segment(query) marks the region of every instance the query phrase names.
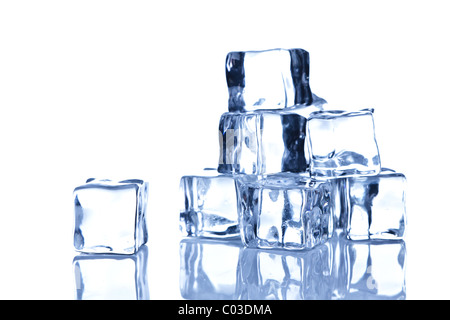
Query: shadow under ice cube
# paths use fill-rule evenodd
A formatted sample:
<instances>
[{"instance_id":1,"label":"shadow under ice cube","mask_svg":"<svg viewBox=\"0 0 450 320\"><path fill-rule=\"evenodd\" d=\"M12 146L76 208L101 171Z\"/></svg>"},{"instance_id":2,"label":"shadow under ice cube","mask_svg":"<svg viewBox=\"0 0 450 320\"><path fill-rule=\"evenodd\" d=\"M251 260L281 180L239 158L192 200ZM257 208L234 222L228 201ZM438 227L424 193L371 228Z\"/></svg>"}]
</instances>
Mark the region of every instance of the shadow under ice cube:
<instances>
[{"instance_id":1,"label":"shadow under ice cube","mask_svg":"<svg viewBox=\"0 0 450 320\"><path fill-rule=\"evenodd\" d=\"M366 109L354 112L336 111L319 111L312 113L308 121L307 135L308 139L309 150L311 158L310 168L312 176L333 177L359 175L374 175L379 173L381 168L380 163L380 158L377 143L375 137L375 133L372 109Z\"/></svg>"},{"instance_id":2,"label":"shadow under ice cube","mask_svg":"<svg viewBox=\"0 0 450 320\"><path fill-rule=\"evenodd\" d=\"M128 180L118 181L89 179L85 184L74 189L75 220L74 237L74 245L76 250L88 253L107 253L134 254L147 240L146 212L148 193L148 183L141 180Z\"/></svg>"},{"instance_id":3,"label":"shadow under ice cube","mask_svg":"<svg viewBox=\"0 0 450 320\"><path fill-rule=\"evenodd\" d=\"M315 181L303 176L295 174L279 174L264 176L240 176L237 180L238 208L241 230L241 237L244 244L249 247L298 249L311 248L324 242L332 236L333 230L333 208L331 194L331 187L329 181Z\"/></svg>"},{"instance_id":4,"label":"shadow under ice cube","mask_svg":"<svg viewBox=\"0 0 450 320\"><path fill-rule=\"evenodd\" d=\"M404 236L406 221L406 210L405 199L406 179L403 174L394 172L388 169L384 169L379 175L373 176L350 177L347 179L348 223L346 229L347 238L354 240L367 239L400 239Z\"/></svg>"},{"instance_id":5,"label":"shadow under ice cube","mask_svg":"<svg viewBox=\"0 0 450 320\"><path fill-rule=\"evenodd\" d=\"M180 183L180 190L182 197L182 206L180 212L180 228L184 236L195 237L210 237L214 238L239 237L239 230L236 197L235 181L233 175L220 174L215 170L204 170L201 175L182 176Z\"/></svg>"}]
</instances>

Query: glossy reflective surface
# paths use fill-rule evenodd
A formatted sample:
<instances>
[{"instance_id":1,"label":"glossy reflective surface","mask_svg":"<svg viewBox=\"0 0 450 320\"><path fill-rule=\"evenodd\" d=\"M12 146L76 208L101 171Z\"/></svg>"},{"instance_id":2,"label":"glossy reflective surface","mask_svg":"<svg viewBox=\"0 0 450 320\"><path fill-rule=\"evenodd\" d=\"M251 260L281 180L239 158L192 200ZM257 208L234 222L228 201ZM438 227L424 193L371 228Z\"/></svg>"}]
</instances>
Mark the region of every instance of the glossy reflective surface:
<instances>
[{"instance_id":1,"label":"glossy reflective surface","mask_svg":"<svg viewBox=\"0 0 450 320\"><path fill-rule=\"evenodd\" d=\"M183 240L180 244L180 258L182 262L180 270L180 290L183 298L190 299L275 299L279 300L334 299L340 300L363 299L406 299L405 268L406 245L402 240L362 242L350 241L341 236L336 236L326 243L311 250L300 252L281 250L267 250L242 247L239 243L217 242L195 239Z\"/></svg>"},{"instance_id":2,"label":"glossy reflective surface","mask_svg":"<svg viewBox=\"0 0 450 320\"><path fill-rule=\"evenodd\" d=\"M149 291L147 275L148 249L144 244L135 254L129 255L101 254L81 254L74 257L73 266L76 290L76 300L144 300L149 299Z\"/></svg>"}]
</instances>

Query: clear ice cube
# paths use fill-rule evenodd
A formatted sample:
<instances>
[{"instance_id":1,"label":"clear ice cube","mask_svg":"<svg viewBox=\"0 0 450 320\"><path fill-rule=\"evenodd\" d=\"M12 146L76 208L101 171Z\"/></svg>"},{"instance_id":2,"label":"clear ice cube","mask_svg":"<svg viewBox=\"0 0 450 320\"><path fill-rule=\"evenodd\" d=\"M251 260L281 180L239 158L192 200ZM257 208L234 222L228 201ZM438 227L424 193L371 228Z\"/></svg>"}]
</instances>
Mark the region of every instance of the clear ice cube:
<instances>
[{"instance_id":1,"label":"clear ice cube","mask_svg":"<svg viewBox=\"0 0 450 320\"><path fill-rule=\"evenodd\" d=\"M331 183L332 194L334 209L334 231L340 234L345 228L347 225L348 214L347 188L347 178L335 178L327 180Z\"/></svg>"},{"instance_id":2,"label":"clear ice cube","mask_svg":"<svg viewBox=\"0 0 450 320\"><path fill-rule=\"evenodd\" d=\"M199 175L189 175L181 177L180 186L180 192L182 196L182 200L180 214L180 228L184 236L193 237L211 237L215 238L234 237L239 237L239 230L234 176L227 174L221 174L214 170L205 170Z\"/></svg>"},{"instance_id":3,"label":"clear ice cube","mask_svg":"<svg viewBox=\"0 0 450 320\"><path fill-rule=\"evenodd\" d=\"M318 111L311 114L307 124L307 135L309 150L311 158L310 168L312 176L333 177L357 175L374 175L380 172L380 158L375 135L373 116L373 109L365 109L358 111L351 112L339 111Z\"/></svg>"},{"instance_id":4,"label":"clear ice cube","mask_svg":"<svg viewBox=\"0 0 450 320\"><path fill-rule=\"evenodd\" d=\"M144 244L135 254L129 255L97 254L87 254L83 253L75 257L73 261L73 269L75 278L76 296L77 300L149 300L149 291L147 277L147 271L148 249Z\"/></svg>"},{"instance_id":5,"label":"clear ice cube","mask_svg":"<svg viewBox=\"0 0 450 320\"><path fill-rule=\"evenodd\" d=\"M273 49L264 51L230 52L226 58L226 77L229 94L229 112L235 112L236 111L241 112L252 111L260 109L277 109L299 105L324 104L326 101L312 94L309 84L309 53L302 49Z\"/></svg>"},{"instance_id":6,"label":"clear ice cube","mask_svg":"<svg viewBox=\"0 0 450 320\"><path fill-rule=\"evenodd\" d=\"M320 300L331 299L333 287L333 280L331 276L332 266L332 255L328 245L324 244L311 250L296 252L281 250L277 251L271 250L257 250L249 248L242 249L240 256L237 277L237 296L239 300Z\"/></svg>"},{"instance_id":7,"label":"clear ice cube","mask_svg":"<svg viewBox=\"0 0 450 320\"><path fill-rule=\"evenodd\" d=\"M86 183L74 189L75 224L74 233L74 245L76 250L88 253L107 253L134 254L147 240L146 212L148 193L148 183L141 180L129 180L117 181L93 179L88 179Z\"/></svg>"},{"instance_id":8,"label":"clear ice cube","mask_svg":"<svg viewBox=\"0 0 450 320\"><path fill-rule=\"evenodd\" d=\"M333 234L333 207L331 193L331 184L327 181L315 181L301 175L288 173L265 176L243 175L237 178L238 209L241 229L241 238L244 244L249 247L298 249L311 248L326 241Z\"/></svg>"},{"instance_id":9,"label":"clear ice cube","mask_svg":"<svg viewBox=\"0 0 450 320\"><path fill-rule=\"evenodd\" d=\"M287 172L307 172L309 156L305 147L307 117L313 112L320 109L314 106L301 108L284 109L277 111L265 110L243 113L236 113L230 112L222 114L219 125L219 132L220 154L218 171L222 173L236 173L257 174Z\"/></svg>"},{"instance_id":10,"label":"clear ice cube","mask_svg":"<svg viewBox=\"0 0 450 320\"><path fill-rule=\"evenodd\" d=\"M348 238L353 240L370 239L400 239L404 236L406 221L406 207L405 203L406 177L402 174L384 168L379 175L372 176L349 177L347 180L348 221L346 227L346 233Z\"/></svg>"},{"instance_id":11,"label":"clear ice cube","mask_svg":"<svg viewBox=\"0 0 450 320\"><path fill-rule=\"evenodd\" d=\"M197 299L208 300L226 299L227 300L236 298L236 272L238 264L239 254L243 244L238 240L214 240L195 238L183 239L180 244L180 291L183 298L195 300Z\"/></svg>"}]
</instances>

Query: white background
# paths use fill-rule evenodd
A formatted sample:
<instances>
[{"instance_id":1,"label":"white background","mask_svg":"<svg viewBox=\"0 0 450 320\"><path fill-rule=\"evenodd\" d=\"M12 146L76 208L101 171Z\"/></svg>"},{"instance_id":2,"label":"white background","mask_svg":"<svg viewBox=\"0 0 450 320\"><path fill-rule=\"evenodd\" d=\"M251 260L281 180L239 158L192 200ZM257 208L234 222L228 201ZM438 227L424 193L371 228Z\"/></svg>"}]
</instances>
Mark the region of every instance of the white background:
<instances>
[{"instance_id":1,"label":"white background","mask_svg":"<svg viewBox=\"0 0 450 320\"><path fill-rule=\"evenodd\" d=\"M0 1L0 299L74 299L72 231L72 189L89 177L112 178L116 176L147 179L150 183L149 226L149 275L150 297L156 299L179 299L178 214L177 198L179 178L193 170L216 166L218 158L218 119L228 109L224 62L227 51L298 47L309 50L311 60L310 85L316 94L343 108L353 106L375 108L376 132L383 166L403 172L408 178L408 219L406 281L408 299L450 299L448 235L450 226L448 154L450 49L448 38L450 28L449 11L445 1L218 1Z\"/></svg>"}]
</instances>

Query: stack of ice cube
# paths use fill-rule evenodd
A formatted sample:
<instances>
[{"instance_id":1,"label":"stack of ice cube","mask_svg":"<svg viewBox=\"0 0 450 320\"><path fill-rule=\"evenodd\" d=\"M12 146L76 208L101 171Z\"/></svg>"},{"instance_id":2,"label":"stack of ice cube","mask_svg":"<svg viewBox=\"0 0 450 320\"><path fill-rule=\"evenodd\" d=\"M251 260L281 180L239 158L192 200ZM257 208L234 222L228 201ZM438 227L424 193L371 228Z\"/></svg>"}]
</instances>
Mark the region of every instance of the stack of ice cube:
<instances>
[{"instance_id":1,"label":"stack of ice cube","mask_svg":"<svg viewBox=\"0 0 450 320\"><path fill-rule=\"evenodd\" d=\"M375 133L373 109L365 109L354 111L329 109L325 100L312 94L309 84L309 53L301 49L276 49L272 50L228 53L226 60L226 78L229 92L228 111L221 116L219 123L220 156L217 171L210 170L208 175L184 176L181 180L183 200L180 218L180 226L184 235L190 237L239 237L247 247L297 249L312 248L328 240L335 230L343 229L348 239L398 239L403 237L405 226L404 175L382 168Z\"/></svg>"}]
</instances>

